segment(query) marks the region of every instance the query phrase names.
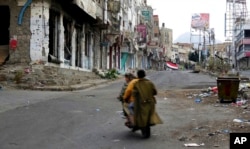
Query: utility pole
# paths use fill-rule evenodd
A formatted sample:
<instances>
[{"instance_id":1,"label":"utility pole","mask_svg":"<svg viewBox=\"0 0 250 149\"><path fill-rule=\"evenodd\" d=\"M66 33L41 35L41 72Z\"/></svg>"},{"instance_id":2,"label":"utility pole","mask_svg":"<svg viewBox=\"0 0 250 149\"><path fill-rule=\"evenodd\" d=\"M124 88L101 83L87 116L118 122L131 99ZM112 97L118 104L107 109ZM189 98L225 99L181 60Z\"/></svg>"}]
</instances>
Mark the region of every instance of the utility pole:
<instances>
[{"instance_id":1,"label":"utility pole","mask_svg":"<svg viewBox=\"0 0 250 149\"><path fill-rule=\"evenodd\" d=\"M209 33L208 39L209 37L209 52L210 50L212 54L212 52L211 48L212 50L211 45L211 31L209 29L208 35ZM210 55L211 55L211 54L210 53Z\"/></svg>"},{"instance_id":2,"label":"utility pole","mask_svg":"<svg viewBox=\"0 0 250 149\"><path fill-rule=\"evenodd\" d=\"M213 45L211 55L212 53L212 57L214 63L214 58L215 54L214 56L215 50L215 35L214 28L212 28L211 31L210 39L211 39L213 43L212 42Z\"/></svg>"},{"instance_id":3,"label":"utility pole","mask_svg":"<svg viewBox=\"0 0 250 149\"><path fill-rule=\"evenodd\" d=\"M232 33L232 49L234 52L234 64L236 65L234 65L237 71L237 66L238 68L237 63L237 58L235 44L235 16L236 18L235 14L236 16L235 12L236 14L235 7L235 0L233 0L233 14L232 18L233 16L232 30L233 30Z\"/></svg>"},{"instance_id":4,"label":"utility pole","mask_svg":"<svg viewBox=\"0 0 250 149\"><path fill-rule=\"evenodd\" d=\"M201 38L200 40L201 32L201 30L199 28L199 42L198 46L199 60L199 64L201 61L201 52L200 47L201 43L200 45L201 41L200 42Z\"/></svg>"},{"instance_id":5,"label":"utility pole","mask_svg":"<svg viewBox=\"0 0 250 149\"><path fill-rule=\"evenodd\" d=\"M205 58L204 56L204 61L205 63L203 64L206 64L206 60L207 56L206 53L207 55L206 50L206 44L205 31L206 28L204 26L203 35L203 48L204 52L203 50L204 54Z\"/></svg>"}]
</instances>

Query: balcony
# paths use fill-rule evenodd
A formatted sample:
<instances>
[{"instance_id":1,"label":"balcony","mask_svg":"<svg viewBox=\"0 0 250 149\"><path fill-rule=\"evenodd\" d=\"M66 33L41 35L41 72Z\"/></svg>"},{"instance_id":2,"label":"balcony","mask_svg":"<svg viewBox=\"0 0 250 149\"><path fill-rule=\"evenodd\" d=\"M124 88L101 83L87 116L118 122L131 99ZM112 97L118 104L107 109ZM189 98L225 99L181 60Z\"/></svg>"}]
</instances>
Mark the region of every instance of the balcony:
<instances>
[{"instance_id":1,"label":"balcony","mask_svg":"<svg viewBox=\"0 0 250 149\"><path fill-rule=\"evenodd\" d=\"M107 30L110 24L107 22L108 23L104 23L103 16L104 18L103 13L103 8L99 5L97 5L96 8L96 17L97 23L93 25L95 27L101 30Z\"/></svg>"},{"instance_id":2,"label":"balcony","mask_svg":"<svg viewBox=\"0 0 250 149\"><path fill-rule=\"evenodd\" d=\"M246 45L244 44L250 44L250 38L248 37L249 38L245 38L242 40L242 44Z\"/></svg>"},{"instance_id":3,"label":"balcony","mask_svg":"<svg viewBox=\"0 0 250 149\"><path fill-rule=\"evenodd\" d=\"M96 3L92 0L74 0L73 3L79 7L87 13L94 18L96 18Z\"/></svg>"},{"instance_id":4,"label":"balcony","mask_svg":"<svg viewBox=\"0 0 250 149\"><path fill-rule=\"evenodd\" d=\"M245 48L245 49L237 53L237 60L239 60L246 57L250 57L250 48Z\"/></svg>"}]
</instances>

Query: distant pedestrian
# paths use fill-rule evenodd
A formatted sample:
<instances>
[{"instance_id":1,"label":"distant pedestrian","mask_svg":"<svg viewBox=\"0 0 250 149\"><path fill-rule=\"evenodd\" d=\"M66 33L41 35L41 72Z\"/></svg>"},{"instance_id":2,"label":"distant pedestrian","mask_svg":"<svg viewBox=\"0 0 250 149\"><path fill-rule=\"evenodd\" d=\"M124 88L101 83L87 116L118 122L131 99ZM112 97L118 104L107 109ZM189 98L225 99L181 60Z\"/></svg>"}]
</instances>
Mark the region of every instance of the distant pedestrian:
<instances>
[{"instance_id":1,"label":"distant pedestrian","mask_svg":"<svg viewBox=\"0 0 250 149\"><path fill-rule=\"evenodd\" d=\"M232 68L232 72L234 75L235 71L235 67L233 63Z\"/></svg>"}]
</instances>

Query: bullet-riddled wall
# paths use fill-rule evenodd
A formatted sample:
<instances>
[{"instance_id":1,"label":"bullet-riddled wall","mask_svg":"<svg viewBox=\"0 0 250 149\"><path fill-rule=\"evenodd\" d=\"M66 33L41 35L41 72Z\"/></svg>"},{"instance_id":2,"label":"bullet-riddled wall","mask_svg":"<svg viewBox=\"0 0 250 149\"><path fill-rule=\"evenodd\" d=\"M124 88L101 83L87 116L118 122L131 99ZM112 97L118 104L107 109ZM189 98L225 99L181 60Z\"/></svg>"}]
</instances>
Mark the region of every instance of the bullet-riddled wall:
<instances>
[{"instance_id":1,"label":"bullet-riddled wall","mask_svg":"<svg viewBox=\"0 0 250 149\"><path fill-rule=\"evenodd\" d=\"M9 11L3 12L4 13L9 13L4 16L9 15L9 18L2 18L2 21L6 23L7 22L9 23L9 27L4 30L8 32L4 36L5 39L10 40L10 38L14 38L14 36L17 40L17 48L14 50L9 49L9 58L8 63L29 63L30 61L29 50L31 33L30 30L30 11L31 13L30 7L27 7L24 12L22 16L21 13L21 9L23 8L23 4L13 0L9 1L4 0L0 0L0 6L2 6L7 7Z\"/></svg>"},{"instance_id":2,"label":"bullet-riddled wall","mask_svg":"<svg viewBox=\"0 0 250 149\"><path fill-rule=\"evenodd\" d=\"M48 2L44 1L33 1L30 7L31 14L30 21L30 31L31 35L30 42L30 55L31 61L41 60L46 61L48 56L49 48L49 11L50 5Z\"/></svg>"}]
</instances>

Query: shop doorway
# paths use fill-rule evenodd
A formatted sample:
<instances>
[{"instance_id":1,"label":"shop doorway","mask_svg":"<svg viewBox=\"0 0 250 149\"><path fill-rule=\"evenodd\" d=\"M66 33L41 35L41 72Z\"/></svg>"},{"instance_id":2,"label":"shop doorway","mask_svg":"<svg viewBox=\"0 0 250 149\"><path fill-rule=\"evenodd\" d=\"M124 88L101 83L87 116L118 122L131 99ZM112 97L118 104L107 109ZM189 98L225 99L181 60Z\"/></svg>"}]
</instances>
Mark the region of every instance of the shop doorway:
<instances>
[{"instance_id":1,"label":"shop doorway","mask_svg":"<svg viewBox=\"0 0 250 149\"><path fill-rule=\"evenodd\" d=\"M4 64L8 59L9 57L9 43L10 37L9 33L10 21L10 11L9 6L0 6L0 17L2 20L0 24L0 65Z\"/></svg>"}]
</instances>

